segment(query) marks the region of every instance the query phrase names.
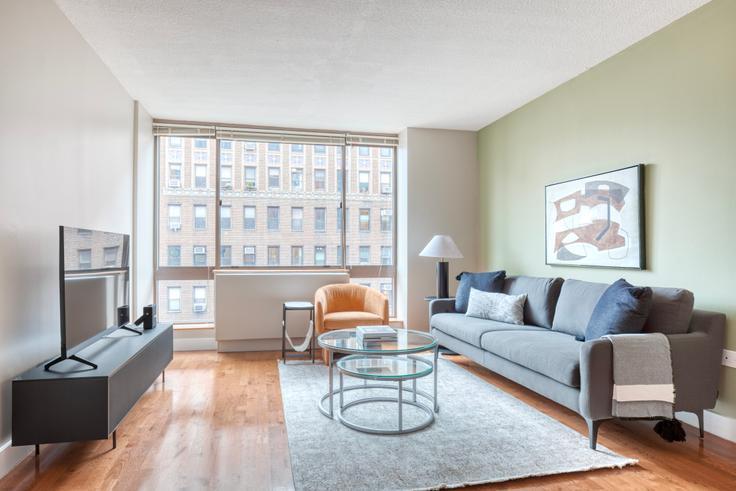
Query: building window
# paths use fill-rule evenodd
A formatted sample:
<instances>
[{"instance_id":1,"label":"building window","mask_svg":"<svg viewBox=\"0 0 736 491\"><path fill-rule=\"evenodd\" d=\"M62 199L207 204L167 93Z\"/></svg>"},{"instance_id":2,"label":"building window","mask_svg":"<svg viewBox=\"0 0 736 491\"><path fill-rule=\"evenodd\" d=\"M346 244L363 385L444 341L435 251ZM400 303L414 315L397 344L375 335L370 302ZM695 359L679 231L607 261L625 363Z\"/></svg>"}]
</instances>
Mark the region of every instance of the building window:
<instances>
[{"instance_id":1,"label":"building window","mask_svg":"<svg viewBox=\"0 0 736 491\"><path fill-rule=\"evenodd\" d=\"M173 231L177 231L181 230L181 205L173 204L168 206L168 216L169 230Z\"/></svg>"},{"instance_id":2,"label":"building window","mask_svg":"<svg viewBox=\"0 0 736 491\"><path fill-rule=\"evenodd\" d=\"M326 154L326 146L324 145L314 145L313 150L314 153L317 154Z\"/></svg>"},{"instance_id":3,"label":"building window","mask_svg":"<svg viewBox=\"0 0 736 491\"><path fill-rule=\"evenodd\" d=\"M291 220L291 227L292 231L297 232L303 232L303 215L304 217L303 211L304 211L302 207L292 207L291 212L292 213Z\"/></svg>"},{"instance_id":4,"label":"building window","mask_svg":"<svg viewBox=\"0 0 736 491\"><path fill-rule=\"evenodd\" d=\"M231 211L231 205L223 205L221 208L221 228L224 230L230 230L232 226Z\"/></svg>"},{"instance_id":5,"label":"building window","mask_svg":"<svg viewBox=\"0 0 736 491\"><path fill-rule=\"evenodd\" d=\"M194 226L195 230L202 230L206 229L207 223L207 209L206 205L194 205Z\"/></svg>"},{"instance_id":6,"label":"building window","mask_svg":"<svg viewBox=\"0 0 736 491\"><path fill-rule=\"evenodd\" d=\"M194 139L194 147L200 149L207 149L208 147L208 140L206 139Z\"/></svg>"},{"instance_id":7,"label":"building window","mask_svg":"<svg viewBox=\"0 0 736 491\"><path fill-rule=\"evenodd\" d=\"M391 232L393 223L392 216L392 209L382 208L380 212L381 232Z\"/></svg>"},{"instance_id":8,"label":"building window","mask_svg":"<svg viewBox=\"0 0 736 491\"><path fill-rule=\"evenodd\" d=\"M174 148L181 148L182 146L182 138L180 137L169 137L168 139L168 143L169 147Z\"/></svg>"},{"instance_id":9,"label":"building window","mask_svg":"<svg viewBox=\"0 0 736 491\"><path fill-rule=\"evenodd\" d=\"M167 287L167 296L168 312L176 313L181 311L181 291L180 287Z\"/></svg>"},{"instance_id":10,"label":"building window","mask_svg":"<svg viewBox=\"0 0 736 491\"><path fill-rule=\"evenodd\" d=\"M256 246L243 246L243 266L256 266Z\"/></svg>"},{"instance_id":11,"label":"building window","mask_svg":"<svg viewBox=\"0 0 736 491\"><path fill-rule=\"evenodd\" d=\"M268 143L268 151L271 152L280 152L281 150L281 144L279 143Z\"/></svg>"},{"instance_id":12,"label":"building window","mask_svg":"<svg viewBox=\"0 0 736 491\"><path fill-rule=\"evenodd\" d=\"M207 286L193 286L193 312L197 313L201 313L206 312L207 308Z\"/></svg>"},{"instance_id":13,"label":"building window","mask_svg":"<svg viewBox=\"0 0 736 491\"><path fill-rule=\"evenodd\" d=\"M292 144L291 147L291 152L296 153L303 153L304 151L304 145L302 144Z\"/></svg>"},{"instance_id":14,"label":"building window","mask_svg":"<svg viewBox=\"0 0 736 491\"><path fill-rule=\"evenodd\" d=\"M299 266L303 265L303 246L291 246L291 266Z\"/></svg>"},{"instance_id":15,"label":"building window","mask_svg":"<svg viewBox=\"0 0 736 491\"><path fill-rule=\"evenodd\" d=\"M338 231L342 231L343 223L343 216L342 209L338 207L337 212L337 229ZM349 225L349 209L345 208L345 218L348 224ZM346 229L347 230L349 230L349 226Z\"/></svg>"},{"instance_id":16,"label":"building window","mask_svg":"<svg viewBox=\"0 0 736 491\"><path fill-rule=\"evenodd\" d=\"M380 150L380 157L385 158L391 158L393 154L392 153L392 148L386 147L381 147Z\"/></svg>"},{"instance_id":17,"label":"building window","mask_svg":"<svg viewBox=\"0 0 736 491\"><path fill-rule=\"evenodd\" d=\"M194 166L194 187L199 189L207 187L207 165L198 164Z\"/></svg>"},{"instance_id":18,"label":"building window","mask_svg":"<svg viewBox=\"0 0 736 491\"><path fill-rule=\"evenodd\" d=\"M318 207L314 209L315 222L314 226L315 232L324 232L326 229L326 208L322 207Z\"/></svg>"},{"instance_id":19,"label":"building window","mask_svg":"<svg viewBox=\"0 0 736 491\"><path fill-rule=\"evenodd\" d=\"M243 210L244 224L244 230L256 230L256 206L244 206Z\"/></svg>"},{"instance_id":20,"label":"building window","mask_svg":"<svg viewBox=\"0 0 736 491\"><path fill-rule=\"evenodd\" d=\"M105 247L103 251L104 267L114 267L118 265L118 256L119 246L114 246L112 247Z\"/></svg>"},{"instance_id":21,"label":"building window","mask_svg":"<svg viewBox=\"0 0 736 491\"><path fill-rule=\"evenodd\" d=\"M270 165L280 165L281 163L281 154L268 154L267 157L267 163Z\"/></svg>"},{"instance_id":22,"label":"building window","mask_svg":"<svg viewBox=\"0 0 736 491\"><path fill-rule=\"evenodd\" d=\"M193 246L193 262L194 266L207 266L206 247L207 246L203 246Z\"/></svg>"},{"instance_id":23,"label":"building window","mask_svg":"<svg viewBox=\"0 0 736 491\"><path fill-rule=\"evenodd\" d=\"M220 171L221 189L227 191L232 190L232 165L222 165Z\"/></svg>"},{"instance_id":24,"label":"building window","mask_svg":"<svg viewBox=\"0 0 736 491\"><path fill-rule=\"evenodd\" d=\"M387 282L381 282L380 285L379 290L388 298L390 307L392 304L393 306L393 291L392 284Z\"/></svg>"},{"instance_id":25,"label":"building window","mask_svg":"<svg viewBox=\"0 0 736 491\"><path fill-rule=\"evenodd\" d=\"M168 186L171 188L181 188L181 163L169 163L169 175Z\"/></svg>"},{"instance_id":26,"label":"building window","mask_svg":"<svg viewBox=\"0 0 736 491\"><path fill-rule=\"evenodd\" d=\"M255 152L257 148L256 143L254 142L243 142L243 147L246 152Z\"/></svg>"},{"instance_id":27,"label":"building window","mask_svg":"<svg viewBox=\"0 0 736 491\"><path fill-rule=\"evenodd\" d=\"M381 264L384 265L391 265L393 260L392 255L392 247L390 246L381 246L380 253L381 251Z\"/></svg>"},{"instance_id":28,"label":"building window","mask_svg":"<svg viewBox=\"0 0 736 491\"><path fill-rule=\"evenodd\" d=\"M246 163L250 164L257 163L257 155L254 153L245 153L243 156L243 162Z\"/></svg>"},{"instance_id":29,"label":"building window","mask_svg":"<svg viewBox=\"0 0 736 491\"><path fill-rule=\"evenodd\" d=\"M326 266L326 246L315 246L314 251L314 266Z\"/></svg>"},{"instance_id":30,"label":"building window","mask_svg":"<svg viewBox=\"0 0 736 491\"><path fill-rule=\"evenodd\" d=\"M342 265L342 260L343 250L341 245L336 246L336 262L338 265ZM345 253L345 263L347 264L349 261L349 246L346 246Z\"/></svg>"},{"instance_id":31,"label":"building window","mask_svg":"<svg viewBox=\"0 0 736 491\"><path fill-rule=\"evenodd\" d=\"M244 166L244 191L257 191L257 168L254 166Z\"/></svg>"},{"instance_id":32,"label":"building window","mask_svg":"<svg viewBox=\"0 0 736 491\"><path fill-rule=\"evenodd\" d=\"M291 183L292 191L303 191L303 169L299 168L294 168L291 172Z\"/></svg>"},{"instance_id":33,"label":"building window","mask_svg":"<svg viewBox=\"0 0 736 491\"><path fill-rule=\"evenodd\" d=\"M326 169L314 169L314 183L313 187L315 192L324 192L326 189Z\"/></svg>"},{"instance_id":34,"label":"building window","mask_svg":"<svg viewBox=\"0 0 736 491\"><path fill-rule=\"evenodd\" d=\"M221 140L220 143L221 147L221 151L232 151L233 149L233 142L230 140Z\"/></svg>"},{"instance_id":35,"label":"building window","mask_svg":"<svg viewBox=\"0 0 736 491\"><path fill-rule=\"evenodd\" d=\"M78 249L78 257L79 269L91 269L92 265L92 253L91 249Z\"/></svg>"},{"instance_id":36,"label":"building window","mask_svg":"<svg viewBox=\"0 0 736 491\"><path fill-rule=\"evenodd\" d=\"M358 153L360 157L369 157L370 155L370 148L368 147L359 147L358 149Z\"/></svg>"},{"instance_id":37,"label":"building window","mask_svg":"<svg viewBox=\"0 0 736 491\"><path fill-rule=\"evenodd\" d=\"M169 245L167 249L167 266L181 266L181 246L177 245Z\"/></svg>"},{"instance_id":38,"label":"building window","mask_svg":"<svg viewBox=\"0 0 736 491\"><path fill-rule=\"evenodd\" d=\"M343 170L341 169L337 169L336 172L336 189L338 193L342 193L343 191L344 183L343 174Z\"/></svg>"},{"instance_id":39,"label":"building window","mask_svg":"<svg viewBox=\"0 0 736 491\"><path fill-rule=\"evenodd\" d=\"M359 171L359 193L370 193L370 171Z\"/></svg>"},{"instance_id":40,"label":"building window","mask_svg":"<svg viewBox=\"0 0 736 491\"><path fill-rule=\"evenodd\" d=\"M220 265L224 267L228 267L232 265L232 246L228 245L221 246Z\"/></svg>"},{"instance_id":41,"label":"building window","mask_svg":"<svg viewBox=\"0 0 736 491\"><path fill-rule=\"evenodd\" d=\"M267 209L267 227L269 231L277 231L279 228L279 223L280 207L276 206L268 206Z\"/></svg>"},{"instance_id":42,"label":"building window","mask_svg":"<svg viewBox=\"0 0 736 491\"><path fill-rule=\"evenodd\" d=\"M392 192L391 173L387 172L380 172L380 189L382 194L391 194Z\"/></svg>"},{"instance_id":43,"label":"building window","mask_svg":"<svg viewBox=\"0 0 736 491\"><path fill-rule=\"evenodd\" d=\"M370 246L366 245L361 245L359 248L359 264L364 265L366 265L370 263Z\"/></svg>"},{"instance_id":44,"label":"building window","mask_svg":"<svg viewBox=\"0 0 736 491\"><path fill-rule=\"evenodd\" d=\"M268 266L280 266L280 246L268 246L267 251L267 260Z\"/></svg>"},{"instance_id":45,"label":"building window","mask_svg":"<svg viewBox=\"0 0 736 491\"><path fill-rule=\"evenodd\" d=\"M280 167L268 167L268 186L269 190L276 190L280 188Z\"/></svg>"},{"instance_id":46,"label":"building window","mask_svg":"<svg viewBox=\"0 0 736 491\"><path fill-rule=\"evenodd\" d=\"M370 216L371 208L360 208L359 213L359 232L370 232Z\"/></svg>"}]
</instances>

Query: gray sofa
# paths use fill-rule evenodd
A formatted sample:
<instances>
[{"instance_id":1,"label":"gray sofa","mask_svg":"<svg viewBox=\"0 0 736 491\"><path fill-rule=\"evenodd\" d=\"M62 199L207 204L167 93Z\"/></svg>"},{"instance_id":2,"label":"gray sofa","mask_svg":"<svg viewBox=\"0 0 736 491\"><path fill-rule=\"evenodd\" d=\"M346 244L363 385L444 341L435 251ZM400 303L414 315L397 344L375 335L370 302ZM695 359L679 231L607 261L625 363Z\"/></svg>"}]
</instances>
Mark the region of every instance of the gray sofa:
<instances>
[{"instance_id":1,"label":"gray sofa","mask_svg":"<svg viewBox=\"0 0 736 491\"><path fill-rule=\"evenodd\" d=\"M429 305L431 332L438 338L440 345L465 356L491 370L528 388L580 414L587 421L591 448L595 448L598 429L602 422L611 418L612 381L612 349L610 341L603 339L581 342L575 336L582 337L593 309L608 285L561 278L538 278L520 276L505 278L504 293L528 295L524 313L525 325L515 325L469 317L455 311L455 299L436 299ZM718 385L725 332L725 318L723 314L693 309L693 295L686 290L671 288L653 288L652 310L644 328L644 332L662 332L668 336L671 348L676 396L675 410L695 413L699 420L701 438L703 434L703 410L714 408L718 394Z\"/></svg>"}]
</instances>

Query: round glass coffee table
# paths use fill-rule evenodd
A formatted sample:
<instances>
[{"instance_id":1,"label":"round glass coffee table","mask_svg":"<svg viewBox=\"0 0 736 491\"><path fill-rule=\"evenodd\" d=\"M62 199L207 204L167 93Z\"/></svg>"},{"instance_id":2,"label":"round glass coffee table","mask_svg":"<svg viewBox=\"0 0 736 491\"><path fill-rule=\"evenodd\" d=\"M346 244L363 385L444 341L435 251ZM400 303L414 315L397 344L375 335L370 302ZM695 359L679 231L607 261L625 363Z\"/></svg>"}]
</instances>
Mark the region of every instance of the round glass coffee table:
<instances>
[{"instance_id":1,"label":"round glass coffee table","mask_svg":"<svg viewBox=\"0 0 736 491\"><path fill-rule=\"evenodd\" d=\"M321 397L318 404L320 411L329 418L336 418L344 425L359 431L378 434L404 434L425 428L434 422L434 413L439 411L437 396L437 378L438 342L433 336L425 332L397 329L397 340L374 342L364 345L357 342L355 328L325 332L317 338L319 346L328 351L328 392ZM397 429L369 427L351 422L343 413L351 407L372 402L397 402L399 424ZM403 404L414 406L425 413L425 418L408 428L403 425ZM433 374L433 394L417 389L417 379ZM350 391L364 391L369 394L344 404L344 394ZM396 396L371 396L370 391L378 389L396 391ZM344 386L343 375L364 380L362 384ZM334 373L336 365L340 374L340 388L334 388ZM334 364L334 353L351 354ZM433 351L432 359L416 355L428 351ZM336 411L334 398L339 396L339 404ZM428 406L419 397L429 402ZM410 382L409 387L404 384Z\"/></svg>"}]
</instances>

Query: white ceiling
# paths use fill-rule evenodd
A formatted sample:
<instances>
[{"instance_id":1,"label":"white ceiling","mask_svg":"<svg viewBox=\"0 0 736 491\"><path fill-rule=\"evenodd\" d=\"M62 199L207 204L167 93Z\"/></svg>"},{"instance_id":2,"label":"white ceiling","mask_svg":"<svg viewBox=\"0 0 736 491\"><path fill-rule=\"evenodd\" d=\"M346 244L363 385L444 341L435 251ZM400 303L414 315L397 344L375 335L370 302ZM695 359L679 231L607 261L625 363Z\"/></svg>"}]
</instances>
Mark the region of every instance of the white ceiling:
<instances>
[{"instance_id":1,"label":"white ceiling","mask_svg":"<svg viewBox=\"0 0 736 491\"><path fill-rule=\"evenodd\" d=\"M705 0L206 0L57 0L58 5L135 99L156 118L308 128L395 132L407 126L476 130L541 95L704 4Z\"/></svg>"}]
</instances>

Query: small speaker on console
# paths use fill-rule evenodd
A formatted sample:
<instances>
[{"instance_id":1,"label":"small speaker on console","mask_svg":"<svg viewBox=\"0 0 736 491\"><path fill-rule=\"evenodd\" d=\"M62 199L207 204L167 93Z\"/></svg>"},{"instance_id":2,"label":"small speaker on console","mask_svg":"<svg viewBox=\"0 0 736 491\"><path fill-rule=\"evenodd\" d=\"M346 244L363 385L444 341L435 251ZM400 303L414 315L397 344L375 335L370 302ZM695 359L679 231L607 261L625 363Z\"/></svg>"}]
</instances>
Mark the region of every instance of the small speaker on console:
<instances>
[{"instance_id":1,"label":"small speaker on console","mask_svg":"<svg viewBox=\"0 0 736 491\"><path fill-rule=\"evenodd\" d=\"M117 308L117 326L122 326L126 324L130 321L130 313L128 305L124 305Z\"/></svg>"}]
</instances>

